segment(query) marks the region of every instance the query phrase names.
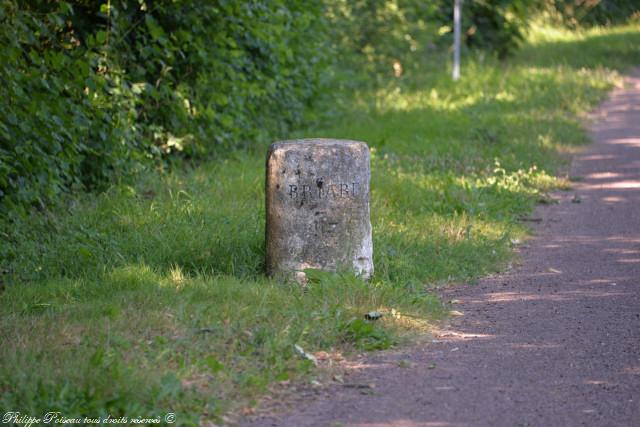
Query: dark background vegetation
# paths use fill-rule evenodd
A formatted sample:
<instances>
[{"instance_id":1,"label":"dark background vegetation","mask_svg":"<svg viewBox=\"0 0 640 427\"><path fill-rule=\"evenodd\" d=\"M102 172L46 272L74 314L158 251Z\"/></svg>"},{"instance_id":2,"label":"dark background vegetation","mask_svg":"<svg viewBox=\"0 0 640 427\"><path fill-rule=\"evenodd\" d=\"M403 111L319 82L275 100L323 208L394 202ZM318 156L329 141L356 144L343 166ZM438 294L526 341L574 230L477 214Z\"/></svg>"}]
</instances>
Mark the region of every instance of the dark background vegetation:
<instances>
[{"instance_id":1,"label":"dark background vegetation","mask_svg":"<svg viewBox=\"0 0 640 427\"><path fill-rule=\"evenodd\" d=\"M126 0L100 1L82 0L65 2L4 0L0 8L0 215L9 216L36 206L42 208L63 193L78 190L99 190L111 183L125 180L148 167L168 167L173 159L196 160L221 156L235 149L251 149L269 140L283 137L301 124L323 119L312 104L335 95L336 91L395 77L405 55L448 49L451 43L451 14L453 1L391 0L264 0L199 2ZM526 30L529 16L541 12L569 27L622 23L639 10L636 1L612 0L595 1L579 0L469 0L464 3L464 41L468 48L485 50L502 59L514 51Z\"/></svg>"}]
</instances>

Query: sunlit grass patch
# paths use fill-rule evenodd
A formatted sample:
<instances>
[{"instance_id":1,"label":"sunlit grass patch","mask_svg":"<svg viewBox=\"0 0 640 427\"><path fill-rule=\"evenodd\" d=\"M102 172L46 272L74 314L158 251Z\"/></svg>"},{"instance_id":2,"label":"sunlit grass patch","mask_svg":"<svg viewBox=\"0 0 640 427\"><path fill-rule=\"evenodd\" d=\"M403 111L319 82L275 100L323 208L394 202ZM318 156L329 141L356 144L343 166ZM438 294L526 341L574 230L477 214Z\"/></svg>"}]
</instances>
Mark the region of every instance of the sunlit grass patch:
<instances>
[{"instance_id":1,"label":"sunlit grass patch","mask_svg":"<svg viewBox=\"0 0 640 427\"><path fill-rule=\"evenodd\" d=\"M462 81L455 83L432 64L407 68L407 75L380 89L364 89L342 99L347 108L339 118L292 135L361 139L371 146L372 167L371 196L375 274L369 284L347 274L311 273L311 284L305 289L264 277L264 147L190 168L185 166L168 173L143 175L134 185L117 184L101 195L76 196L54 210L2 225L2 238L10 247L2 264L4 287L0 300L0 350L0 406L30 413L59 409L66 415L132 414L152 415L172 409L185 424L217 419L226 410L252 401L276 381L314 377L314 363L298 354L296 344L309 353L383 349L399 344L409 331L424 331L446 311L433 289L498 271L510 261L513 242L528 232L519 220L552 190L570 185L556 174L567 164L566 154L581 149L588 141L580 117L620 81L620 71L629 64L640 63L640 30L630 27L617 30L548 34L523 47L517 56L503 63L477 55L464 64ZM383 313L382 320L370 321L363 316L373 310Z\"/></svg>"},{"instance_id":2,"label":"sunlit grass patch","mask_svg":"<svg viewBox=\"0 0 640 427\"><path fill-rule=\"evenodd\" d=\"M284 380L311 370L313 364L295 354L294 345L313 350L388 348L398 340L391 331L405 325L404 314L426 322L442 314L442 305L434 297L424 294L407 298L406 290L379 283L366 284L353 276L319 274L307 289L265 280L241 280L232 276L184 275L177 266L163 273L144 265L133 264L114 269L91 280L65 279L27 288L10 287L1 298L12 302L0 321L0 336L5 345L0 351L3 362L0 366L3 408L20 406L22 411L37 413L53 408L63 410L66 416L79 416L88 412L98 414L129 414L139 412L150 415L169 408L178 413L182 421L197 423L203 411L212 419L230 405L265 391L267 384L277 380ZM403 314L396 322L391 315L378 325L364 321L363 314L379 307ZM16 366L31 366L26 370L15 370Z\"/></svg>"}]
</instances>

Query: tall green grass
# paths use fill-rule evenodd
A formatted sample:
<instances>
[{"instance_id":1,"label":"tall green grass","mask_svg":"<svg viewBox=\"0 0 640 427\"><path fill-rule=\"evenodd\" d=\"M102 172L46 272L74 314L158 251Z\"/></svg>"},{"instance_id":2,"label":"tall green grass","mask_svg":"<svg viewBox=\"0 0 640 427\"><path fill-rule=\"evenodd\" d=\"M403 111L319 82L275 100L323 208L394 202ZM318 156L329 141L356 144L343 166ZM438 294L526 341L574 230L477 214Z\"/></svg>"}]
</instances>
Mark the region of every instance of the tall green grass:
<instances>
[{"instance_id":1,"label":"tall green grass","mask_svg":"<svg viewBox=\"0 0 640 427\"><path fill-rule=\"evenodd\" d=\"M640 27L576 33L536 33L515 58L503 63L477 56L465 62L461 82L451 83L441 55L419 53L405 65L406 74L382 88L344 93L340 113L294 135L359 139L370 144L372 157L372 207L375 277L367 284L350 275L318 275L306 290L264 277L264 147L199 166L163 174L149 173L132 186L117 185L100 195L78 195L52 210L1 224L4 290L0 294L0 407L33 415L58 410L66 416L153 416L176 411L179 422L195 424L218 419L226 410L250 403L275 381L316 376L312 363L295 352L296 343L309 352L389 348L413 328L424 328L445 314L447 308L431 293L436 285L472 280L499 269L510 260L512 242L527 235L519 220L549 191L567 183L555 177L572 153L589 141L580 123L582 114L599 102L628 66L640 63ZM380 322L368 323L362 316L372 309L386 314Z\"/></svg>"}]
</instances>

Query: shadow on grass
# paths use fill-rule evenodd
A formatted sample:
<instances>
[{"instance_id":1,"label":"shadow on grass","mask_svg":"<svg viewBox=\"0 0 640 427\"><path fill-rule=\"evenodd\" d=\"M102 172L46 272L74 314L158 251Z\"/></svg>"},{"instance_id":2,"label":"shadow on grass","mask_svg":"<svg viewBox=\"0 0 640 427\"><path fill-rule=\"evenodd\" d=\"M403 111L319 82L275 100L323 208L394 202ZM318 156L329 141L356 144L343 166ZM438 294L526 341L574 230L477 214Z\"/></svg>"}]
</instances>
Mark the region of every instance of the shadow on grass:
<instances>
[{"instance_id":1,"label":"shadow on grass","mask_svg":"<svg viewBox=\"0 0 640 427\"><path fill-rule=\"evenodd\" d=\"M569 63L574 68L609 66L620 67L638 54L639 33L632 31L590 36L584 40L542 43L525 47L517 57L505 64L487 62L468 64L474 76L453 84L442 73L422 76L413 90L403 89L383 96L382 105L367 112L356 111L332 128L309 130L307 135L365 140L373 149L373 183L374 231L389 223L415 227L429 215L440 219L425 234L439 235L439 227L456 224L460 215L482 222L484 228L497 230L492 246L500 247L516 216L530 208L537 195L546 172L552 175L562 163L559 155L571 151L588 140L575 115L599 101L610 84L606 72L564 72L555 66ZM232 161L216 162L191 172L178 172L161 180L152 177L133 188L117 188L103 196L75 206L69 214L61 212L49 218L19 225L9 233L14 248L6 266L16 281L36 281L54 277L92 277L130 263L142 263L163 273L178 268L187 273L225 274L254 280L264 277L264 164L261 154L251 154ZM474 257L464 255L481 249L457 244L455 240L428 241L428 237L418 239L396 232L389 234L378 231L374 255L384 265L382 278L403 277L408 281L449 279L451 270L434 275L432 266L407 270L408 265L418 264L435 249L471 260L464 271L473 271ZM404 248L394 262L385 263L381 250L391 244Z\"/></svg>"},{"instance_id":2,"label":"shadow on grass","mask_svg":"<svg viewBox=\"0 0 640 427\"><path fill-rule=\"evenodd\" d=\"M528 171L532 166L554 164L559 147L583 142L583 132L576 122L540 112L536 114L512 101L485 99L480 103L449 111L426 106L403 111L391 111L344 129L330 131L341 137L365 140L377 151L373 156L372 200L375 238L374 255L379 266L377 278L405 284L469 278L488 271L497 260L506 258L505 242L513 231L513 218L531 207L537 191L535 177L539 172ZM253 280L264 278L264 199L263 162L259 155L240 159L141 183L135 188L115 188L110 192L53 219L23 230L25 237L17 247L20 279L34 281L55 277L95 277L129 263L142 263L163 274L178 269L186 274L223 274ZM421 236L404 231L403 227L422 231ZM392 231L386 228L389 223L398 224ZM456 229L446 235L441 231L448 228Z\"/></svg>"}]
</instances>

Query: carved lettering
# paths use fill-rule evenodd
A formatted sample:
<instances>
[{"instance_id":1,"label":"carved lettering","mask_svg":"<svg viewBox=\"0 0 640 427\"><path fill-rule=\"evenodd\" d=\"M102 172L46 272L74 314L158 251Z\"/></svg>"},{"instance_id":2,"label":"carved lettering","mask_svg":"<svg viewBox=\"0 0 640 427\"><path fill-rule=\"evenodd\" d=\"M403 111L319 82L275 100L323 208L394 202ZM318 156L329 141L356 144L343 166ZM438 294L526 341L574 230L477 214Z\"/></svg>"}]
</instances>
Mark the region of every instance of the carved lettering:
<instances>
[{"instance_id":1,"label":"carved lettering","mask_svg":"<svg viewBox=\"0 0 640 427\"><path fill-rule=\"evenodd\" d=\"M335 199L338 197L338 193L336 191L336 186L335 184L331 184L330 186L329 184L329 190L331 197Z\"/></svg>"},{"instance_id":2,"label":"carved lettering","mask_svg":"<svg viewBox=\"0 0 640 427\"><path fill-rule=\"evenodd\" d=\"M318 178L315 182L315 186L311 184L289 184L286 192L290 199L312 200L316 199L320 200L325 199L340 199L355 198L359 196L359 183L355 182L348 183L340 182L339 183L325 182L323 178Z\"/></svg>"},{"instance_id":3,"label":"carved lettering","mask_svg":"<svg viewBox=\"0 0 640 427\"><path fill-rule=\"evenodd\" d=\"M289 189L288 193L291 198L297 198L297 185L289 185Z\"/></svg>"},{"instance_id":4,"label":"carved lettering","mask_svg":"<svg viewBox=\"0 0 640 427\"><path fill-rule=\"evenodd\" d=\"M320 219L317 219L313 221L311 229L314 235L319 236L333 234L338 230L340 226L340 222L333 219L328 221L325 217Z\"/></svg>"},{"instance_id":5,"label":"carved lettering","mask_svg":"<svg viewBox=\"0 0 640 427\"><path fill-rule=\"evenodd\" d=\"M303 185L302 188L303 188L302 193L302 198L304 199L311 196L310 186L308 185Z\"/></svg>"},{"instance_id":6,"label":"carved lettering","mask_svg":"<svg viewBox=\"0 0 640 427\"><path fill-rule=\"evenodd\" d=\"M349 185L347 184L340 184L340 197L343 198L348 197L349 195Z\"/></svg>"}]
</instances>

